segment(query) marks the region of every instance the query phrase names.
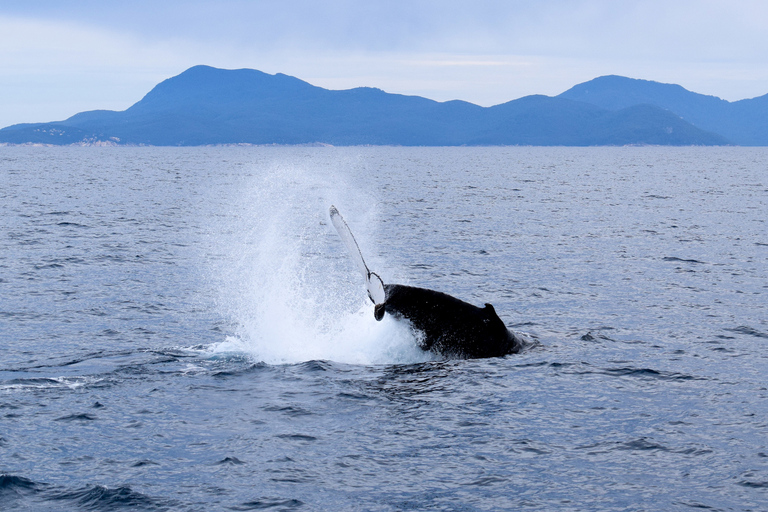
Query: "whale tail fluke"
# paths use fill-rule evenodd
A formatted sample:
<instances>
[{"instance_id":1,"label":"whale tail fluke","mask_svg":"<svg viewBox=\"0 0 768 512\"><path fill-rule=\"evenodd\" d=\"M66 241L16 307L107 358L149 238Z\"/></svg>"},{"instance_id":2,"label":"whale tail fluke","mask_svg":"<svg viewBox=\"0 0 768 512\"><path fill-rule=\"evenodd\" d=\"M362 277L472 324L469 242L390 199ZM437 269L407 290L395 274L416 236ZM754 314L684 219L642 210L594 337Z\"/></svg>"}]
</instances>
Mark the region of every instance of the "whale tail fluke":
<instances>
[{"instance_id":1,"label":"whale tail fluke","mask_svg":"<svg viewBox=\"0 0 768 512\"><path fill-rule=\"evenodd\" d=\"M335 206L331 206L329 211L331 220L347 250L365 280L368 295L372 302L377 305L383 304L385 300L385 294L383 281L376 273L369 270L364 260L359 247L352 233L347 224Z\"/></svg>"}]
</instances>

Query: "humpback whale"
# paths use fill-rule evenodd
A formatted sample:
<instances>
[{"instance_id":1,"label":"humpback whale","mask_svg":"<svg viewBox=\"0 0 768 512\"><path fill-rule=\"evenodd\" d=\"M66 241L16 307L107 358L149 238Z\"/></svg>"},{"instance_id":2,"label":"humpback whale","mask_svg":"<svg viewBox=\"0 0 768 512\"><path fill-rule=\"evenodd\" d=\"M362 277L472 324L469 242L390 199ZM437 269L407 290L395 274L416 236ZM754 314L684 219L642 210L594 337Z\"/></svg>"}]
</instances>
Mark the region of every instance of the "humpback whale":
<instances>
[{"instance_id":1,"label":"humpback whale","mask_svg":"<svg viewBox=\"0 0 768 512\"><path fill-rule=\"evenodd\" d=\"M486 303L483 309L444 293L428 289L397 284L384 284L381 278L367 267L359 247L350 229L337 209L331 205L330 210L331 221L359 270L364 277L369 298L374 304L374 317L380 321L386 313L399 320L407 321L417 331L420 348L451 358L480 358L497 357L519 352L523 346L523 340L513 332L509 331L491 304Z\"/></svg>"}]
</instances>

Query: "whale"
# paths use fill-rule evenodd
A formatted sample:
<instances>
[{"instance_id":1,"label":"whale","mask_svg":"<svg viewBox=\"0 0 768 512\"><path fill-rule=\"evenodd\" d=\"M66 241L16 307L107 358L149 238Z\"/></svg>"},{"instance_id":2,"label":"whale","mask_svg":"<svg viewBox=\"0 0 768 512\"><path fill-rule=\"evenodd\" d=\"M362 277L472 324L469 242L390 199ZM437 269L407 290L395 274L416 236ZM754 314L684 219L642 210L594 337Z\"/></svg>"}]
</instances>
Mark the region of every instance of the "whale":
<instances>
[{"instance_id":1,"label":"whale","mask_svg":"<svg viewBox=\"0 0 768 512\"><path fill-rule=\"evenodd\" d=\"M384 284L379 275L368 268L358 244L349 227L335 206L331 206L329 211L331 221L356 266L364 278L368 297L374 305L374 318L380 321L388 314L396 320L408 323L415 333L420 348L443 357L468 359L500 357L519 352L524 346L523 338L507 328L490 303L479 307L445 293L425 288L396 284Z\"/></svg>"}]
</instances>

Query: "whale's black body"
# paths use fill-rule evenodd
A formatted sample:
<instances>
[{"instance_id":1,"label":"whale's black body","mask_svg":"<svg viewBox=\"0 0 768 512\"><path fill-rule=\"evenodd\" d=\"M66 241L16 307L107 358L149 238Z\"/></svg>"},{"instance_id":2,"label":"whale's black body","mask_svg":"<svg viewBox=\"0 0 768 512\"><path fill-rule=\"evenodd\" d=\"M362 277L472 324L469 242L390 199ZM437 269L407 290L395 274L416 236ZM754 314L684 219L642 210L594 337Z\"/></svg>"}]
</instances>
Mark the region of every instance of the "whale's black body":
<instances>
[{"instance_id":1,"label":"whale's black body","mask_svg":"<svg viewBox=\"0 0 768 512\"><path fill-rule=\"evenodd\" d=\"M388 283L384 288L386 296L385 302L375 306L375 317L380 320L386 312L396 318L406 320L421 333L420 346L423 350L429 350L447 357L470 358L480 358L497 357L519 352L523 345L522 340L507 329L491 304L485 304L485 308L480 308L444 293L422 288Z\"/></svg>"},{"instance_id":2,"label":"whale's black body","mask_svg":"<svg viewBox=\"0 0 768 512\"><path fill-rule=\"evenodd\" d=\"M331 220L365 280L369 298L375 304L374 315L377 320L381 320L385 313L406 321L420 333L420 347L446 357L473 358L497 357L519 352L523 346L523 340L507 329L490 303L480 308L444 293L427 289L396 284L385 284L377 274L370 271L364 261L358 245L347 225L335 207L331 206L330 211Z\"/></svg>"}]
</instances>

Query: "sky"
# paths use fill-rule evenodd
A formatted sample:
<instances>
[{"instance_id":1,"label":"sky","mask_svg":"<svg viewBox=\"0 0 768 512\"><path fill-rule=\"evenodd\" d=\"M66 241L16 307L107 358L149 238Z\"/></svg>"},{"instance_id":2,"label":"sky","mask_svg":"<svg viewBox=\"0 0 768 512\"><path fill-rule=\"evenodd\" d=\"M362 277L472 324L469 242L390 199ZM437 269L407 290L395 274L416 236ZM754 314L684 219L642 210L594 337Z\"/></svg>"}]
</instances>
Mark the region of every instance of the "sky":
<instances>
[{"instance_id":1,"label":"sky","mask_svg":"<svg viewBox=\"0 0 768 512\"><path fill-rule=\"evenodd\" d=\"M328 89L346 89L362 86L377 87L391 93L418 95L440 101L460 99L487 107L532 94L556 95L577 84L599 76L612 74L678 84L693 91L733 101L768 94L768 2L764 0L502 0L384 0L212 0L81 0L1 0L0 5L0 127L18 123L62 120L78 112L97 109L124 110L139 100L158 83L200 63L226 69L251 68L270 73L284 73Z\"/></svg>"}]
</instances>

